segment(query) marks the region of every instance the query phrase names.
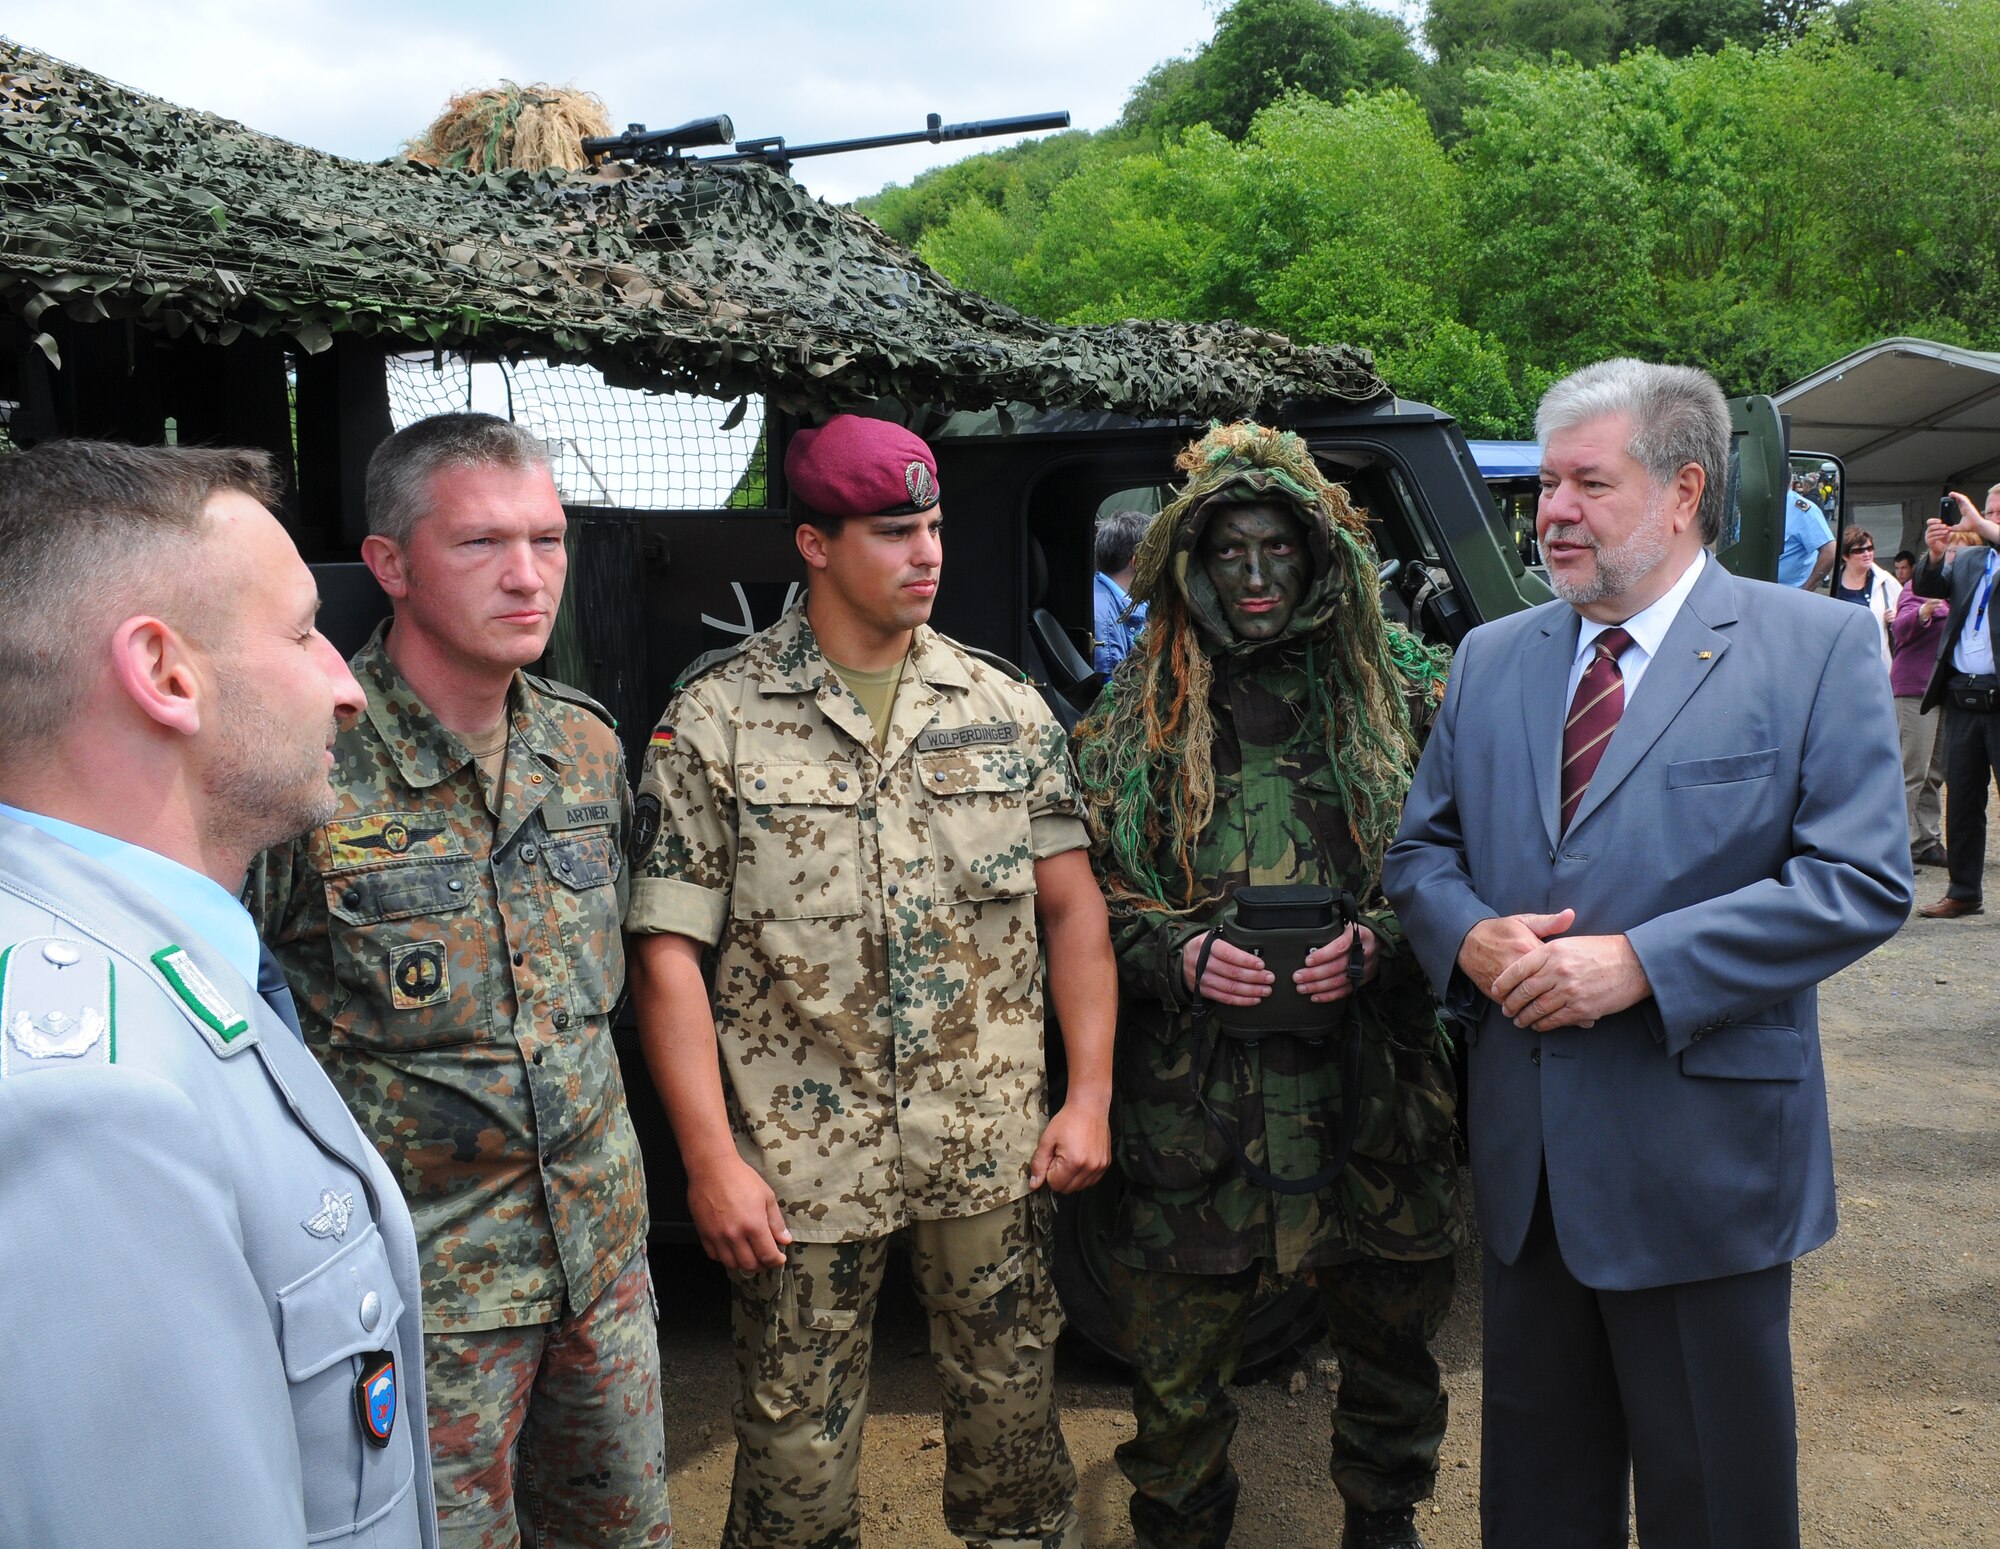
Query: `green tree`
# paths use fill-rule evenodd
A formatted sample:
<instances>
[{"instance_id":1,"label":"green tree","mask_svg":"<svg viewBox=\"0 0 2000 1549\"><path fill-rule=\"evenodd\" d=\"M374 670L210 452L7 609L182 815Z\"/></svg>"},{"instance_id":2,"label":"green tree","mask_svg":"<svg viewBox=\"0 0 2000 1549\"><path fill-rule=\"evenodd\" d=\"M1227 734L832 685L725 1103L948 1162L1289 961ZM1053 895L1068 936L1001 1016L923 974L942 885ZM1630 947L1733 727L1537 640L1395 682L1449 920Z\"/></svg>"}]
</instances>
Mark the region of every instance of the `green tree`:
<instances>
[{"instance_id":1,"label":"green tree","mask_svg":"<svg viewBox=\"0 0 2000 1549\"><path fill-rule=\"evenodd\" d=\"M1289 91L1302 91L1337 104L1349 91L1391 86L1414 88L1424 68L1402 23L1355 0L1336 5L1326 0L1235 0L1218 17L1214 37L1190 59L1165 61L1145 77L1128 100L1123 124L1167 136L1204 122L1234 141L1245 137L1254 115Z\"/></svg>"}]
</instances>

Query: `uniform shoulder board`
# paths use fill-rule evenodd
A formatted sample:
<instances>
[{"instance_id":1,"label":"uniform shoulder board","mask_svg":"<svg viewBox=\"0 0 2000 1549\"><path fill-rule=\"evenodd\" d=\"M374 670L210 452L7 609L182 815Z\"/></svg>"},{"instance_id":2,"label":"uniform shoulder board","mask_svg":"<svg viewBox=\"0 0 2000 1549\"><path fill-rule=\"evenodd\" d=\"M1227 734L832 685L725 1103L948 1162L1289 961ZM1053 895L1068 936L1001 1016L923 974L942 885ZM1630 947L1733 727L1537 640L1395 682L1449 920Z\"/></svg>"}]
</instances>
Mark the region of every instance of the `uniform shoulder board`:
<instances>
[{"instance_id":1,"label":"uniform shoulder board","mask_svg":"<svg viewBox=\"0 0 2000 1549\"><path fill-rule=\"evenodd\" d=\"M703 675L746 651L749 645L749 636L741 641L708 651L697 657L677 676L674 685L676 691Z\"/></svg>"},{"instance_id":2,"label":"uniform shoulder board","mask_svg":"<svg viewBox=\"0 0 2000 1549\"><path fill-rule=\"evenodd\" d=\"M30 1070L74 1069L116 1062L115 967L108 953L93 942L53 936L20 939L0 951L0 1078Z\"/></svg>"},{"instance_id":3,"label":"uniform shoulder board","mask_svg":"<svg viewBox=\"0 0 2000 1549\"><path fill-rule=\"evenodd\" d=\"M1033 681L1027 673L1017 665L996 653L961 642L954 642L966 654L1000 670L1009 681L1032 685Z\"/></svg>"},{"instance_id":4,"label":"uniform shoulder board","mask_svg":"<svg viewBox=\"0 0 2000 1549\"><path fill-rule=\"evenodd\" d=\"M526 680L538 691L550 697L586 709L616 731L617 721L607 708L582 691L555 680L524 673Z\"/></svg>"}]
</instances>

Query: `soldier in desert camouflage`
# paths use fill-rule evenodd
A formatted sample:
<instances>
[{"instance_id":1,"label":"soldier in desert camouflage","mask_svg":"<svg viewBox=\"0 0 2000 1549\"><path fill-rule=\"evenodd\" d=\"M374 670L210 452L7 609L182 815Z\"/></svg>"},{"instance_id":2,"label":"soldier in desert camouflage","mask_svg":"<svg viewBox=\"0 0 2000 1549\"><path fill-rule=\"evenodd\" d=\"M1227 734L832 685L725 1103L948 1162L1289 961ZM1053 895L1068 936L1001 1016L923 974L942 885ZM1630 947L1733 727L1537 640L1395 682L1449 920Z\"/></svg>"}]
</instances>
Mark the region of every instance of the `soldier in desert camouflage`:
<instances>
[{"instance_id":1,"label":"soldier in desert camouflage","mask_svg":"<svg viewBox=\"0 0 2000 1549\"><path fill-rule=\"evenodd\" d=\"M442 1543L471 1549L511 1549L525 1520L540 1547L660 1545L671 1542L644 1180L608 1023L623 982L624 850L633 810L620 747L605 711L577 692L519 671L544 651L565 580L564 515L540 442L504 420L473 414L438 416L405 429L379 447L369 467L367 559L396 615L351 661L369 704L336 740L334 819L258 862L245 896L294 987L305 1037L398 1177L413 1210L422 1252L431 1431Z\"/></svg>"},{"instance_id":2,"label":"soldier in desert camouflage","mask_svg":"<svg viewBox=\"0 0 2000 1549\"><path fill-rule=\"evenodd\" d=\"M1381 615L1366 519L1320 473L1300 438L1244 423L1214 428L1179 459L1189 479L1143 540L1132 595L1151 603L1147 631L1077 732L1078 758L1125 991L1117 1068L1116 1160L1128 1184L1112 1248L1111 1291L1135 1374L1136 1437L1117 1449L1133 1491L1131 1518L1143 1549L1218 1549L1228 1540L1239 1486L1227 1454L1236 1412L1228 1391L1259 1279L1311 1272L1324 1296L1340 1372L1331 1471L1346 1504L1346 1549L1422 1549L1411 1507L1432 1492L1447 1406L1428 1346L1449 1307L1460 1224L1455 1195L1454 1087L1430 993L1379 891L1379 868L1416 760L1412 716L1427 717L1443 682L1443 662ZM1321 885L1358 901L1360 921L1306 958L1290 991L1331 1015L1350 1001L1343 1029L1328 1036L1223 1037L1220 1008L1253 1008L1280 988L1256 954L1211 935L1249 885Z\"/></svg>"},{"instance_id":3,"label":"soldier in desert camouflage","mask_svg":"<svg viewBox=\"0 0 2000 1549\"><path fill-rule=\"evenodd\" d=\"M935 462L924 442L896 425L844 415L794 437L785 462L811 585L804 603L723 660L696 664L654 733L639 794L630 910L634 990L647 1057L687 1163L691 1212L706 1250L730 1269L739 1387L735 1483L725 1545L833 1548L859 1543L858 1472L874 1309L892 1236L906 1243L944 1395L946 1525L969 1545L1076 1545L1075 1476L1058 1425L1052 1354L1061 1319L1047 1264L1050 1194L1084 1188L1106 1169L1115 973L1063 733L1032 688L927 627L942 558ZM1041 949L1068 1056L1068 1100L1047 1114Z\"/></svg>"}]
</instances>

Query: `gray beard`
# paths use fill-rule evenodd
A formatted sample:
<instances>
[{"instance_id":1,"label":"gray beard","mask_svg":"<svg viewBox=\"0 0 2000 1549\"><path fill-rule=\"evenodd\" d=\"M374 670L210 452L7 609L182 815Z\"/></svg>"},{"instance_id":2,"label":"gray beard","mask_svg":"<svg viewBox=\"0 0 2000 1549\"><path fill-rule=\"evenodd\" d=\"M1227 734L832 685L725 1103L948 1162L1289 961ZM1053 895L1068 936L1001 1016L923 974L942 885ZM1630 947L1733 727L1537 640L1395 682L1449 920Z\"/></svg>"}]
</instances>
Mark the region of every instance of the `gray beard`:
<instances>
[{"instance_id":1,"label":"gray beard","mask_svg":"<svg viewBox=\"0 0 2000 1549\"><path fill-rule=\"evenodd\" d=\"M1622 543L1607 549L1596 543L1581 524L1551 526L1544 538L1587 544L1595 553L1594 573L1586 580L1570 580L1550 571L1550 585L1559 598L1576 607L1626 593L1665 560L1673 537L1660 517L1664 504L1663 497L1650 501L1640 523Z\"/></svg>"}]
</instances>

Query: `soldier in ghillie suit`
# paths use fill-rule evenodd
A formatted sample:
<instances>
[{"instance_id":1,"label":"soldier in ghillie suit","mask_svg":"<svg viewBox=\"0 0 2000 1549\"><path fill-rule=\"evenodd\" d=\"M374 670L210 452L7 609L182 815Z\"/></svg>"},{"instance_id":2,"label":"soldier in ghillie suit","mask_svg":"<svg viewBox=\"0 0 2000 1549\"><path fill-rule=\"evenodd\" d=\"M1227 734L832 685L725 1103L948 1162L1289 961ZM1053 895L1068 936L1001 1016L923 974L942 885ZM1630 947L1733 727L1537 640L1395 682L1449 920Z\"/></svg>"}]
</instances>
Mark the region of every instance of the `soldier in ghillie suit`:
<instances>
[{"instance_id":1,"label":"soldier in ghillie suit","mask_svg":"<svg viewBox=\"0 0 2000 1549\"><path fill-rule=\"evenodd\" d=\"M1239 1486L1226 1454L1237 1414L1229 1392L1250 1307L1261 1281L1310 1272L1324 1296L1342 1376L1333 1427L1332 1476L1345 1501L1347 1549L1421 1549L1411 1507L1432 1492L1447 1406L1429 1346L1449 1307L1461 1228L1455 1195L1453 1078L1430 993L1379 893L1379 869L1418 753L1415 729L1442 693L1445 661L1381 614L1366 516L1321 475L1300 438L1243 422L1213 429L1179 457L1188 479L1141 545L1132 596L1152 605L1147 629L1077 733L1081 777L1125 995L1116 1064L1115 1159L1129 1184L1112 1247L1112 1289L1135 1373L1136 1437L1118 1447L1139 1543L1152 1549L1204 1549L1227 1542ZM1255 952L1219 937L1243 887L1304 885L1352 895L1359 920L1313 951L1283 987ZM1222 1024L1276 996L1326 1036L1231 1037Z\"/></svg>"}]
</instances>

